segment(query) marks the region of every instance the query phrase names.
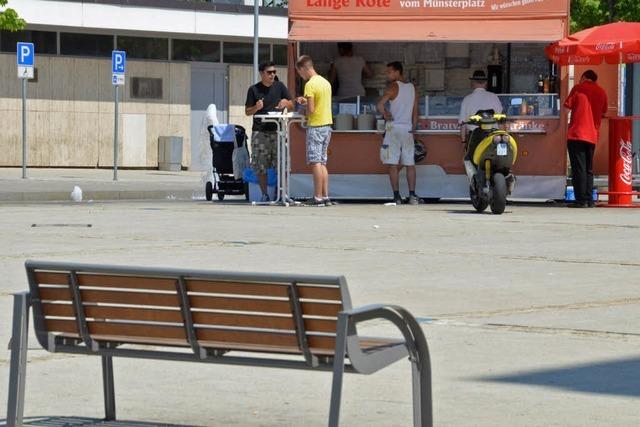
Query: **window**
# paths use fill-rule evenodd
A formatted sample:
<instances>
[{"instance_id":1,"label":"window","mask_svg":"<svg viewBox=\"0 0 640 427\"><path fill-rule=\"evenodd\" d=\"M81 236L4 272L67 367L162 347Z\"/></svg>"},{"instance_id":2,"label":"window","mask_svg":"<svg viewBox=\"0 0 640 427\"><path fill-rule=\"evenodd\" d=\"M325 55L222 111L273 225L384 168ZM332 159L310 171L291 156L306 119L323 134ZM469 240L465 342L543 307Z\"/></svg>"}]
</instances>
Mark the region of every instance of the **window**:
<instances>
[{"instance_id":1,"label":"window","mask_svg":"<svg viewBox=\"0 0 640 427\"><path fill-rule=\"evenodd\" d=\"M253 64L253 43L247 43L225 42L223 46L224 56L224 63ZM259 62L269 61L270 57L270 47L266 44L259 44Z\"/></svg>"},{"instance_id":2,"label":"window","mask_svg":"<svg viewBox=\"0 0 640 427\"><path fill-rule=\"evenodd\" d=\"M60 33L60 47L62 55L88 56L103 57L110 57L113 49L113 36L107 35L81 34L77 33Z\"/></svg>"},{"instance_id":3,"label":"window","mask_svg":"<svg viewBox=\"0 0 640 427\"><path fill-rule=\"evenodd\" d=\"M273 45L273 61L278 65L287 65L287 59L288 47L285 45Z\"/></svg>"},{"instance_id":4,"label":"window","mask_svg":"<svg viewBox=\"0 0 640 427\"><path fill-rule=\"evenodd\" d=\"M30 42L35 44L35 54L57 54L57 40L55 32L35 31L28 30L15 32L3 31L0 32L0 51L9 52L16 52L18 42Z\"/></svg>"},{"instance_id":5,"label":"window","mask_svg":"<svg viewBox=\"0 0 640 427\"><path fill-rule=\"evenodd\" d=\"M117 36L117 43L118 49L126 52L128 58L139 59L149 59L168 60L168 39L164 38L152 38L125 36Z\"/></svg>"},{"instance_id":6,"label":"window","mask_svg":"<svg viewBox=\"0 0 640 427\"><path fill-rule=\"evenodd\" d=\"M151 78L133 77L131 80L131 98L140 99L162 99L163 94L162 87L163 82L161 78Z\"/></svg>"},{"instance_id":7,"label":"window","mask_svg":"<svg viewBox=\"0 0 640 427\"><path fill-rule=\"evenodd\" d=\"M189 40L175 39L172 42L172 60L187 61L216 62L220 62L220 41Z\"/></svg>"}]
</instances>

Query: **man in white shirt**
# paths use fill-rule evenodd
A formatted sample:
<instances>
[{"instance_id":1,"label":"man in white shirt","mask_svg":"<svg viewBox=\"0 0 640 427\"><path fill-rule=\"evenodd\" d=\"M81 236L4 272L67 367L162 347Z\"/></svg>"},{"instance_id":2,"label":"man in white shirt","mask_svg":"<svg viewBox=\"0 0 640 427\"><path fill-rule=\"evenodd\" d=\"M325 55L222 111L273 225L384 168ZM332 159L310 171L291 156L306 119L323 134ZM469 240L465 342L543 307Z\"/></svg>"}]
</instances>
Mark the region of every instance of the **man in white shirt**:
<instances>
[{"instance_id":1,"label":"man in white shirt","mask_svg":"<svg viewBox=\"0 0 640 427\"><path fill-rule=\"evenodd\" d=\"M399 62L392 62L387 65L387 78L389 85L377 105L378 110L384 117L386 121L386 130L380 152L382 163L389 166L389 177L394 196L393 200L398 205L403 203L399 190L399 171L404 167L408 168L406 174L409 191L408 203L412 205L419 205L419 199L415 192L416 180L415 154L413 130L416 128L418 115L418 98L416 89L412 83L406 83L403 74L403 65ZM391 109L387 110L387 101Z\"/></svg>"},{"instance_id":2,"label":"man in white shirt","mask_svg":"<svg viewBox=\"0 0 640 427\"><path fill-rule=\"evenodd\" d=\"M476 114L480 110L492 110L496 113L502 113L502 105L498 97L493 93L486 90L487 86L487 78L484 70L476 70L470 78L473 91L463 99L459 118L461 143L466 143L469 139L469 146L466 153L465 160L471 160L473 152L480 141L473 138L468 138L468 135L478 126L462 124L468 121L469 117Z\"/></svg>"}]
</instances>

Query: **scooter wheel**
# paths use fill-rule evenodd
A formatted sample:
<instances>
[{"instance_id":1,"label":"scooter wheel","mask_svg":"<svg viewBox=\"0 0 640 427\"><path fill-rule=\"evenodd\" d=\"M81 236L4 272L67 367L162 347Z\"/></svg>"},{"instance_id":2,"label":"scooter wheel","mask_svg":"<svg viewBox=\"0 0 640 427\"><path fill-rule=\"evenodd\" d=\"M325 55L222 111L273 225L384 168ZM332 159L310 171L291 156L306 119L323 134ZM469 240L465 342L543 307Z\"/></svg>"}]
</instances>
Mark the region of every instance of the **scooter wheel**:
<instances>
[{"instance_id":1,"label":"scooter wheel","mask_svg":"<svg viewBox=\"0 0 640 427\"><path fill-rule=\"evenodd\" d=\"M491 210L493 214L502 214L506 208L507 192L507 187L506 183L505 176L499 173L493 174L492 192L492 196L490 204Z\"/></svg>"},{"instance_id":2,"label":"scooter wheel","mask_svg":"<svg viewBox=\"0 0 640 427\"><path fill-rule=\"evenodd\" d=\"M211 201L213 196L213 185L211 182L207 182L205 188L205 193L206 199L207 201Z\"/></svg>"},{"instance_id":3,"label":"scooter wheel","mask_svg":"<svg viewBox=\"0 0 640 427\"><path fill-rule=\"evenodd\" d=\"M477 212L481 213L485 211L488 205L488 201L480 196L474 189L472 185L470 188L470 196L473 207L475 208Z\"/></svg>"}]
</instances>

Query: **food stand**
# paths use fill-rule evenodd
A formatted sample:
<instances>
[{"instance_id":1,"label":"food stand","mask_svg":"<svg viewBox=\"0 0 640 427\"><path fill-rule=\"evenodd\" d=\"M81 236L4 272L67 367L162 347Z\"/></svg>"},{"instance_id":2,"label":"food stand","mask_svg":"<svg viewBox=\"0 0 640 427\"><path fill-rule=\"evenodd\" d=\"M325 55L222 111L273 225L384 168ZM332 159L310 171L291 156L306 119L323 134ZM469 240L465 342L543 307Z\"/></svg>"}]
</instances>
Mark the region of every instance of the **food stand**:
<instances>
[{"instance_id":1,"label":"food stand","mask_svg":"<svg viewBox=\"0 0 640 427\"><path fill-rule=\"evenodd\" d=\"M332 59L337 55L336 42L348 41L353 43L355 54L363 57L373 68L375 76L364 80L367 96L333 100L333 113L336 118L340 115L329 149L330 192L332 197L353 198L389 197L391 191L385 167L379 159L382 131L378 120L366 120L375 110L375 104L385 87L384 72L386 63L397 60L404 64L406 78L417 86L419 97L419 130L415 136L427 147L428 157L417 166L417 191L420 196L431 198L467 198L468 184L462 163L463 147L459 140L458 113L463 97L471 91L468 79L476 68L488 72L490 89L497 93L511 121L509 125L519 144L519 159L515 166L518 184L514 197L556 199L564 199L566 174L566 114L560 108L560 97L566 96L568 85L567 68L553 66L545 57L544 46L568 34L569 0L289 0L289 87L298 94L302 94L302 83L295 75L295 58L301 54L310 54L319 73L326 76ZM293 125L291 132L291 196L306 197L313 193L309 167L305 164L304 129ZM345 123L345 114L353 114L353 124Z\"/></svg>"}]
</instances>

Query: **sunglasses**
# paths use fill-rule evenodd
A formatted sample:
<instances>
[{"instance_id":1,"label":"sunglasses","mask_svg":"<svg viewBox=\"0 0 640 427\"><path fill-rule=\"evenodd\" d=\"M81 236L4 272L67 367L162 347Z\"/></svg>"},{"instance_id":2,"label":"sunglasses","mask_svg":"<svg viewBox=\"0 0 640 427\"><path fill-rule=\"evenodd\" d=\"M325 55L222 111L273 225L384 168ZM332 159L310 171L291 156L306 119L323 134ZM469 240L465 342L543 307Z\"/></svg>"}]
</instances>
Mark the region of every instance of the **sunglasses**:
<instances>
[{"instance_id":1,"label":"sunglasses","mask_svg":"<svg viewBox=\"0 0 640 427\"><path fill-rule=\"evenodd\" d=\"M277 71L275 70L268 70L264 72L267 74L270 75L276 75Z\"/></svg>"}]
</instances>

